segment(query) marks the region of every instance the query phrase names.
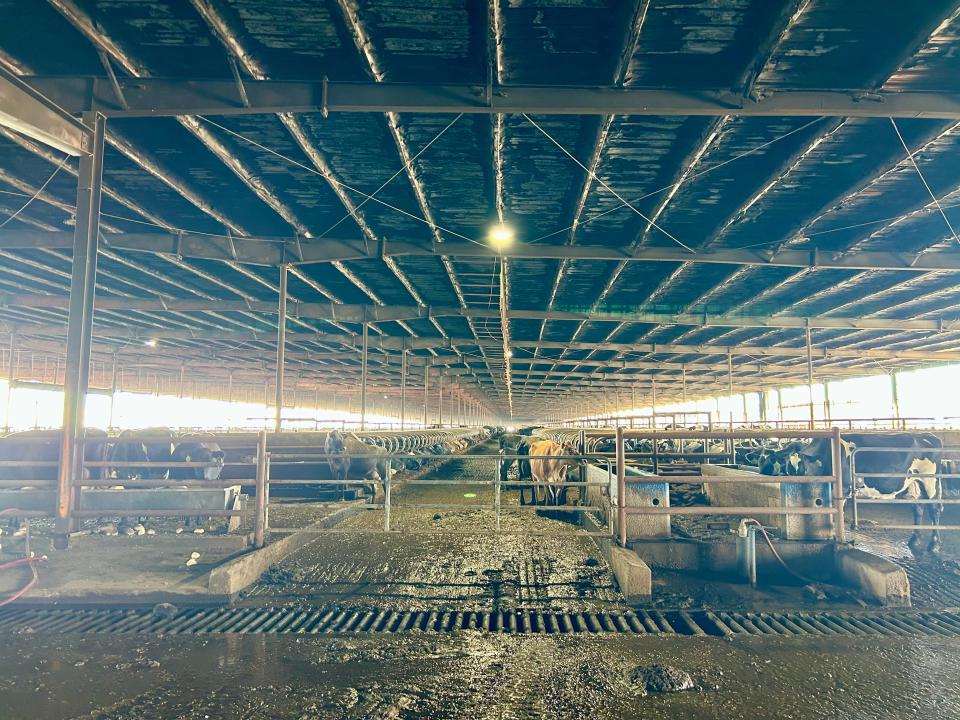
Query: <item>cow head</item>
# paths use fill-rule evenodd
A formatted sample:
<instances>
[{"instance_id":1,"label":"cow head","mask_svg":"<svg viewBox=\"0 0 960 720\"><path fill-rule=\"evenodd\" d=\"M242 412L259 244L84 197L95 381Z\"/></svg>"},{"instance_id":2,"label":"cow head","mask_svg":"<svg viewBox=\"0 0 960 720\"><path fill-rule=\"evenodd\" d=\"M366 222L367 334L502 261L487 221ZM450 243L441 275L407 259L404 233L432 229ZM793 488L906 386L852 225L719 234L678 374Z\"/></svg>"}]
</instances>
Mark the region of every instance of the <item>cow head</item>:
<instances>
[{"instance_id":1,"label":"cow head","mask_svg":"<svg viewBox=\"0 0 960 720\"><path fill-rule=\"evenodd\" d=\"M325 452L328 454L342 454L346 452L346 443L343 435L337 430L332 430L327 436L325 442Z\"/></svg>"}]
</instances>

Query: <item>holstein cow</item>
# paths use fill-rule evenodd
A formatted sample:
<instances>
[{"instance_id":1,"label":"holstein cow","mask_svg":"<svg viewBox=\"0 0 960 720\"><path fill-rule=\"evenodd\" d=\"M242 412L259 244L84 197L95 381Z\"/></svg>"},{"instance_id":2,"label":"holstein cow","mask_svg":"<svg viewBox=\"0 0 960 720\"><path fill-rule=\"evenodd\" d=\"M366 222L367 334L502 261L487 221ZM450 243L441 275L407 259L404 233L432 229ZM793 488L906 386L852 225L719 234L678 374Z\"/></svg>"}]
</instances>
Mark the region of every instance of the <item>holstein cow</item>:
<instances>
[{"instance_id":1,"label":"holstein cow","mask_svg":"<svg viewBox=\"0 0 960 720\"><path fill-rule=\"evenodd\" d=\"M565 505L567 492L566 482L570 464L568 460L559 457L570 454L566 448L551 440L534 440L529 444L530 467L532 478L532 505ZM524 492L521 488L520 497L521 504L525 504ZM542 489L543 503L539 502Z\"/></svg>"},{"instance_id":2,"label":"holstein cow","mask_svg":"<svg viewBox=\"0 0 960 720\"><path fill-rule=\"evenodd\" d=\"M855 491L859 497L893 500L902 499L908 502L920 500L940 500L943 496L938 450L943 445L938 437L929 433L844 433L842 439L842 461L841 470L845 494L849 494L852 481L850 459L856 449L855 467L858 481ZM779 454L788 453L787 467L794 467L795 456L799 455L799 466L796 471L788 474L807 475L829 475L833 473L831 439L819 438L804 447L796 448L792 444ZM925 507L932 526L939 526L943 505L937 502L927 503L914 502L913 507L914 525L922 525ZM933 528L927 550L939 554L941 544L939 529ZM908 543L913 552L918 552L922 536L919 531L913 531ZM896 448L893 450L869 450L869 448ZM765 470L765 466L760 466L763 474L774 474Z\"/></svg>"}]
</instances>

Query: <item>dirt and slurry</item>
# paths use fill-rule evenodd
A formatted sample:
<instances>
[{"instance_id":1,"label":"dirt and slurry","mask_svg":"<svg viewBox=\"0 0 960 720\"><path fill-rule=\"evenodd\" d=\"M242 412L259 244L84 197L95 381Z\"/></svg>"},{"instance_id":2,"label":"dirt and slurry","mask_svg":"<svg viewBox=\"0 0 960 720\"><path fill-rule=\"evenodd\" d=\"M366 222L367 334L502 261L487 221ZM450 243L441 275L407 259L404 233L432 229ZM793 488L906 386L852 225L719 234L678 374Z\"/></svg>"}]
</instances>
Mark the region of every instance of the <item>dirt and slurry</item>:
<instances>
[{"instance_id":1,"label":"dirt and slurry","mask_svg":"<svg viewBox=\"0 0 960 720\"><path fill-rule=\"evenodd\" d=\"M0 648L0 717L54 720L244 720L261 717L282 720L415 718L489 720L540 718L746 719L789 718L793 720L935 718L960 718L960 646L947 639L857 641L745 639L729 642L714 638L511 636L466 632L457 635L383 638L359 635L339 637L236 636L220 638L13 637ZM686 686L685 673L696 687L678 693L657 690Z\"/></svg>"},{"instance_id":2,"label":"dirt and slurry","mask_svg":"<svg viewBox=\"0 0 960 720\"><path fill-rule=\"evenodd\" d=\"M589 634L512 634L465 630L451 633L382 633L170 635L60 635L38 631L6 634L0 648L0 718L56 720L306 720L415 719L523 720L535 718L711 719L874 720L960 717L960 644L944 636L838 638ZM266 573L240 604L339 606L382 609L595 611L628 609L593 541L571 524L518 507L516 491L503 492L501 528L549 534L496 536L493 512L465 506L492 502L492 460L467 455L427 474L423 479L460 478L461 485L405 485L396 493L391 522L396 529L463 533L447 535L341 533L324 535ZM382 528L383 513L373 509L348 518L341 527L352 531ZM289 528L309 524L313 502L275 513ZM420 503L442 504L443 508L402 507ZM161 606L155 613L177 612Z\"/></svg>"},{"instance_id":3,"label":"dirt and slurry","mask_svg":"<svg viewBox=\"0 0 960 720\"><path fill-rule=\"evenodd\" d=\"M592 539L572 524L520 507L516 490L502 492L501 529L508 533L523 530L533 534L495 534L495 512L473 506L494 504L492 481L496 468L489 445L477 449L488 456L468 455L450 462L421 478L428 482L456 478L458 485L404 485L393 497L391 527L405 534L365 533L383 529L383 511L364 511L338 525L338 533L320 537L289 558L245 594L245 601L279 603L304 601L386 609L451 609L496 610L530 608L569 611L594 610L624 606L613 577ZM435 508L408 507L423 504L443 506ZM455 534L412 534L450 532Z\"/></svg>"}]
</instances>

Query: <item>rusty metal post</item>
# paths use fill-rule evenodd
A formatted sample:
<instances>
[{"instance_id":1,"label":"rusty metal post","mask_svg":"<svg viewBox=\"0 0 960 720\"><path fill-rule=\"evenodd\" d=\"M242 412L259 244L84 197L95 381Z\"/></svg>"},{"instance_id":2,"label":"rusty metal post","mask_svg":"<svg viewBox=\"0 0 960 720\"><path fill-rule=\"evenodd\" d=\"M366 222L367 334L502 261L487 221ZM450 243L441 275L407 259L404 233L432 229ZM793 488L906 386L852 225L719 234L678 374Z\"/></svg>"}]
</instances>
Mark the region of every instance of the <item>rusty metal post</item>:
<instances>
[{"instance_id":1,"label":"rusty metal post","mask_svg":"<svg viewBox=\"0 0 960 720\"><path fill-rule=\"evenodd\" d=\"M834 499L836 506L836 536L838 542L845 542L844 510L845 498L843 492L843 482L841 440L841 435L839 427L833 427L832 432L832 456L834 483ZM855 488L855 479L851 477L851 488Z\"/></svg>"},{"instance_id":2,"label":"rusty metal post","mask_svg":"<svg viewBox=\"0 0 960 720\"><path fill-rule=\"evenodd\" d=\"M813 384L812 338L811 328L807 327L805 332L806 346L807 379L809 403L809 425L810 429L815 429L815 408Z\"/></svg>"},{"instance_id":3,"label":"rusty metal post","mask_svg":"<svg viewBox=\"0 0 960 720\"><path fill-rule=\"evenodd\" d=\"M362 326L361 376L360 399L360 431L365 430L367 409L367 390L368 360L369 328L368 323L364 322Z\"/></svg>"},{"instance_id":4,"label":"rusty metal post","mask_svg":"<svg viewBox=\"0 0 960 720\"><path fill-rule=\"evenodd\" d=\"M407 350L403 349L401 356L401 383L400 406L400 427L401 431L405 429L406 413L406 397L407 375Z\"/></svg>"},{"instance_id":5,"label":"rusty metal post","mask_svg":"<svg viewBox=\"0 0 960 720\"><path fill-rule=\"evenodd\" d=\"M617 488L617 501L618 511L617 520L620 546L625 548L627 543L626 512L625 469L625 458L624 431L622 427L617 427L616 432L616 456Z\"/></svg>"},{"instance_id":6,"label":"rusty metal post","mask_svg":"<svg viewBox=\"0 0 960 720\"><path fill-rule=\"evenodd\" d=\"M10 419L12 395L16 372L16 331L12 330L10 334L9 355L8 370L7 374L8 386L5 401L5 415L4 432L9 434L11 426Z\"/></svg>"},{"instance_id":7,"label":"rusty metal post","mask_svg":"<svg viewBox=\"0 0 960 720\"><path fill-rule=\"evenodd\" d=\"M267 432L262 430L258 434L258 439L256 459L256 475L255 488L256 496L254 522L254 544L257 549L264 546L266 516L266 504L267 448Z\"/></svg>"},{"instance_id":8,"label":"rusty metal post","mask_svg":"<svg viewBox=\"0 0 960 720\"><path fill-rule=\"evenodd\" d=\"M287 312L288 280L288 268L286 264L280 264L278 308L277 340L276 353L274 433L281 432L284 389L285 343Z\"/></svg>"},{"instance_id":9,"label":"rusty metal post","mask_svg":"<svg viewBox=\"0 0 960 720\"><path fill-rule=\"evenodd\" d=\"M100 228L100 211L106 118L98 113L85 112L82 121L92 132L84 135L85 154L79 160L77 195L66 348L66 372L64 382L64 406L57 485L56 518L54 545L57 549L65 549L68 543L72 506L72 480L82 460L82 437L84 426L84 406L89 370L98 245Z\"/></svg>"}]
</instances>

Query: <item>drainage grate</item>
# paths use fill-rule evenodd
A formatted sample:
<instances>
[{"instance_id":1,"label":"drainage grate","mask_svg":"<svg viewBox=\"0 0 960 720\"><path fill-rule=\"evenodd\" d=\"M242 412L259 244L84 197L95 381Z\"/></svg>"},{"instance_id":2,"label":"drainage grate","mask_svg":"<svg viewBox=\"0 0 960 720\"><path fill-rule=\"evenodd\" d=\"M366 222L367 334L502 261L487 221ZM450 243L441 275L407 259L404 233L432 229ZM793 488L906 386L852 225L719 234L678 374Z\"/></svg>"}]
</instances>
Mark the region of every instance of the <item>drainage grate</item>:
<instances>
[{"instance_id":1,"label":"drainage grate","mask_svg":"<svg viewBox=\"0 0 960 720\"><path fill-rule=\"evenodd\" d=\"M960 636L960 615L948 612L912 612L870 613L829 612L812 613L782 612L671 611L584 612L568 613L529 610L493 612L485 611L399 611L340 607L300 608L259 607L255 608L205 608L183 609L168 617L160 616L149 610L63 609L38 608L10 609L0 614L0 633L135 634L318 634L353 632L386 633L431 632L450 633L471 630L515 634L594 634L748 636L863 636Z\"/></svg>"},{"instance_id":2,"label":"drainage grate","mask_svg":"<svg viewBox=\"0 0 960 720\"><path fill-rule=\"evenodd\" d=\"M925 562L897 560L906 571L910 581L911 597L914 606L923 608L946 607L955 608L960 607L960 576L954 566L946 566L936 565Z\"/></svg>"}]
</instances>

